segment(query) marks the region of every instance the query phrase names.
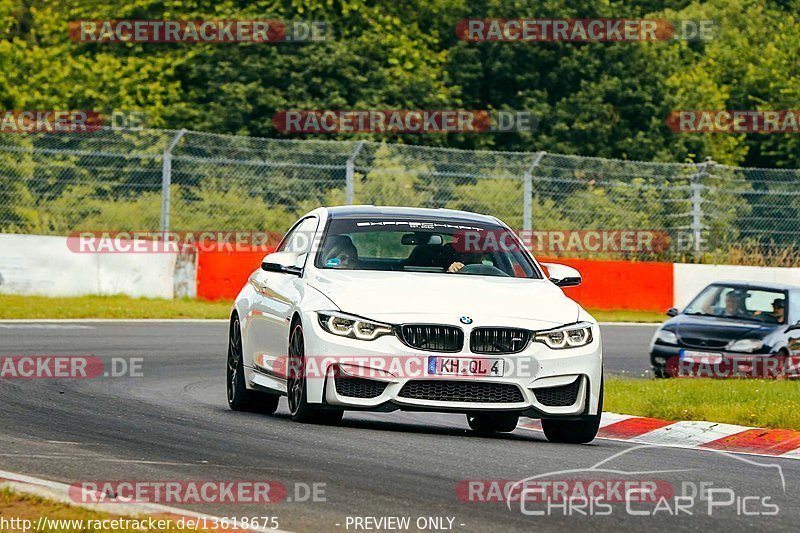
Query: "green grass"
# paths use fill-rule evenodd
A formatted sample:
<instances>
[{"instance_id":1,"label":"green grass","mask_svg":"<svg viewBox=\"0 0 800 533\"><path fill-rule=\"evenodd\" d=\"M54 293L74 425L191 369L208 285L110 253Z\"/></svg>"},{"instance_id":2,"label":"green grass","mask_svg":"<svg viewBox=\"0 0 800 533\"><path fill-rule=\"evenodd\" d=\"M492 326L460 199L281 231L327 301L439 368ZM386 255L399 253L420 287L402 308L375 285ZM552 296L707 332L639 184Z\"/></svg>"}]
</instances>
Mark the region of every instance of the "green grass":
<instances>
[{"instance_id":1,"label":"green grass","mask_svg":"<svg viewBox=\"0 0 800 533\"><path fill-rule=\"evenodd\" d=\"M751 426L800 430L800 381L741 379L714 379L690 378L637 380L620 378L608 378L606 382L604 410L620 413L669 420L702 420Z\"/></svg>"},{"instance_id":2,"label":"green grass","mask_svg":"<svg viewBox=\"0 0 800 533\"><path fill-rule=\"evenodd\" d=\"M604 310L588 309L588 312L597 320L601 322L655 322L660 323L668 318L664 312L645 311L623 310Z\"/></svg>"},{"instance_id":3,"label":"green grass","mask_svg":"<svg viewBox=\"0 0 800 533\"><path fill-rule=\"evenodd\" d=\"M210 302L185 298L172 300L163 299L135 298L124 296L92 296L51 298L35 296L0 295L0 319L59 319L82 318L193 318L228 318L230 310L231 302L225 301ZM607 311L589 310L598 321L659 322L666 317L661 313L642 311Z\"/></svg>"},{"instance_id":4,"label":"green grass","mask_svg":"<svg viewBox=\"0 0 800 533\"><path fill-rule=\"evenodd\" d=\"M209 302L191 299L179 299L169 300L165 299L133 298L125 296L92 296L51 298L35 296L0 295L0 319L59 319L82 318L194 318L198 319L213 318L224 319L229 316L231 302L227 301Z\"/></svg>"},{"instance_id":5,"label":"green grass","mask_svg":"<svg viewBox=\"0 0 800 533\"><path fill-rule=\"evenodd\" d=\"M141 520L142 528L117 528L113 530L119 532L142 533L172 531L185 531L189 528L178 528L177 519L173 516L155 514L129 517L111 512L98 511L54 501L37 496L16 492L3 487L0 491L0 515L8 521L16 519L13 523L15 527L7 528L0 528L0 532L7 532L22 531L21 519L31 521L31 531L90 533L105 533L109 531L108 526L104 529L96 521L119 519L123 518ZM53 521L58 520L71 520L82 521L83 528L74 527L78 523L73 523L71 528L68 522L54 523L50 521L49 527L45 527L41 530L37 529L39 517L45 517ZM148 529L146 525L148 516L165 521L170 520L168 529ZM134 525L129 523L121 523L125 525Z\"/></svg>"}]
</instances>

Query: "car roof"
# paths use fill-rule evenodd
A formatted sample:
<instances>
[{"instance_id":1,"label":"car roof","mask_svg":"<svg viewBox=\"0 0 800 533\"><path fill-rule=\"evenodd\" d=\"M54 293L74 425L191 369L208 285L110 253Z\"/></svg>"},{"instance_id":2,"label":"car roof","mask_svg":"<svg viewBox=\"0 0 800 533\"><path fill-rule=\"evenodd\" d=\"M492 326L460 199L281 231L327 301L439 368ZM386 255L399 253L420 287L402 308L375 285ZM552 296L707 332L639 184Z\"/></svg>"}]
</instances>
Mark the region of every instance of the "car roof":
<instances>
[{"instance_id":1,"label":"car roof","mask_svg":"<svg viewBox=\"0 0 800 533\"><path fill-rule=\"evenodd\" d=\"M331 219L366 217L376 217L399 218L420 217L428 219L439 219L487 223L488 224L497 224L498 220L494 217L465 211L439 208L435 209L427 208L391 206L356 205L330 207L326 208Z\"/></svg>"},{"instance_id":2,"label":"car roof","mask_svg":"<svg viewBox=\"0 0 800 533\"><path fill-rule=\"evenodd\" d=\"M733 287L755 289L765 289L783 291L795 291L800 290L800 286L791 285L783 283L774 282L746 281L727 280L723 281L717 281L712 283L711 285L724 285Z\"/></svg>"}]
</instances>

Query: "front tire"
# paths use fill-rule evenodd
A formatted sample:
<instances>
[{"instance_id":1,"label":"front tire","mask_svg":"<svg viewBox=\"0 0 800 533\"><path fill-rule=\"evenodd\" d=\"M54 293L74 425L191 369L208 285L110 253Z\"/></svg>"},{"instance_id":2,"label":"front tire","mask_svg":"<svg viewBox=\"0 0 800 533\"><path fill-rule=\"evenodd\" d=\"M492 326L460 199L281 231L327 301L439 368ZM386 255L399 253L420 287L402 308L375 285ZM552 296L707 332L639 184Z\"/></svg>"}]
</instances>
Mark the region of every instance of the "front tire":
<instances>
[{"instance_id":1,"label":"front tire","mask_svg":"<svg viewBox=\"0 0 800 533\"><path fill-rule=\"evenodd\" d=\"M307 401L307 378L305 370L304 338L302 325L298 321L292 329L289 342L288 359L289 366L287 384L287 391L289 407L292 419L299 422L331 424L337 424L342 420L343 411L339 409L324 409Z\"/></svg>"},{"instance_id":2,"label":"front tire","mask_svg":"<svg viewBox=\"0 0 800 533\"><path fill-rule=\"evenodd\" d=\"M599 430L603 404L603 397L604 385L601 379L599 403L597 414L587 416L580 420L575 420L541 419L543 431L548 441L557 443L580 444L588 443L594 440Z\"/></svg>"},{"instance_id":3,"label":"front tire","mask_svg":"<svg viewBox=\"0 0 800 533\"><path fill-rule=\"evenodd\" d=\"M483 413L467 414L467 420L471 429L480 433L493 433L497 432L502 433L512 432L517 427L519 416L517 413L509 412L503 412L499 413Z\"/></svg>"},{"instance_id":4,"label":"front tire","mask_svg":"<svg viewBox=\"0 0 800 533\"><path fill-rule=\"evenodd\" d=\"M244 371L240 324L238 316L234 316L230 324L228 348L226 376L227 401L230 408L235 411L244 411L257 412L265 414L273 414L277 409L280 396L259 391L249 390L246 385Z\"/></svg>"}]
</instances>

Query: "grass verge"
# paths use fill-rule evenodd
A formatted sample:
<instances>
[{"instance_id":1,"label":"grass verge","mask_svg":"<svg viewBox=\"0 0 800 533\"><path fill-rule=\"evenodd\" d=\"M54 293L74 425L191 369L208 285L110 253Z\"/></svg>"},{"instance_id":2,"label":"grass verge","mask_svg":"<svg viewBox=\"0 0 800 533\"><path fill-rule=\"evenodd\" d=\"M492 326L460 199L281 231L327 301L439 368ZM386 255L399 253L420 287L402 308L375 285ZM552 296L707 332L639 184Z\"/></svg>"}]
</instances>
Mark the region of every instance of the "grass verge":
<instances>
[{"instance_id":1,"label":"grass verge","mask_svg":"<svg viewBox=\"0 0 800 533\"><path fill-rule=\"evenodd\" d=\"M598 322L629 322L660 323L664 321L668 318L664 312L644 311L620 310L604 310L588 309L588 311Z\"/></svg>"},{"instance_id":2,"label":"grass verge","mask_svg":"<svg viewBox=\"0 0 800 533\"><path fill-rule=\"evenodd\" d=\"M606 377L604 409L613 412L669 420L688 420L709 421L749 426L800 430L800 382L783 380L678 378L674 379L631 379Z\"/></svg>"},{"instance_id":3,"label":"grass verge","mask_svg":"<svg viewBox=\"0 0 800 533\"><path fill-rule=\"evenodd\" d=\"M171 318L224 319L229 317L231 302L227 301L210 302L186 298L172 300L152 298L134 298L118 295L106 296L54 297L7 295L0 295L0 319L60 319L83 318L105 318L128 319L151 318L167 319ZM666 317L661 313L642 311L612 311L590 310L591 314L599 321L619 322L661 322Z\"/></svg>"},{"instance_id":4,"label":"grass verge","mask_svg":"<svg viewBox=\"0 0 800 533\"><path fill-rule=\"evenodd\" d=\"M148 527L147 517L126 517L65 504L49 500L36 496L19 493L8 489L0 489L0 531L22 531L26 528L31 531L76 532L105 532L112 531L138 533L153 531L183 531L172 516L172 522L161 524L172 526L160 529ZM137 524L130 522L120 522L115 527L110 521L117 519L142 521ZM166 517L152 516L157 520L166 520ZM48 522L38 522L43 516Z\"/></svg>"},{"instance_id":5,"label":"grass verge","mask_svg":"<svg viewBox=\"0 0 800 533\"><path fill-rule=\"evenodd\" d=\"M54 298L35 296L0 295L0 319L48 319L101 318L133 319L146 318L190 318L201 319L212 318L223 319L228 318L231 305L229 301L210 302L192 299L179 299L133 298L125 296L90 296Z\"/></svg>"}]
</instances>

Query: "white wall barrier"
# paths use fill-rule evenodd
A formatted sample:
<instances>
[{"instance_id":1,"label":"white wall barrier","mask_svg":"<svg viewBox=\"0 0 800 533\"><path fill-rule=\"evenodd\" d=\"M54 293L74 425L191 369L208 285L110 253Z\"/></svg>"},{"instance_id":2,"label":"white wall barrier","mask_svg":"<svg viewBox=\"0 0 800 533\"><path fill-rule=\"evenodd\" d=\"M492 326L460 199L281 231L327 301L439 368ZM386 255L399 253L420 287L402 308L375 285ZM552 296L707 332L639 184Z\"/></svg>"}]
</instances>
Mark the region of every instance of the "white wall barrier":
<instances>
[{"instance_id":1,"label":"white wall barrier","mask_svg":"<svg viewBox=\"0 0 800 533\"><path fill-rule=\"evenodd\" d=\"M184 283L187 276L194 278L193 272L187 272L186 262L192 263L188 270L193 270L193 253L191 259L172 253L80 253L69 248L67 237L7 234L0 234L0 293L51 296L64 296L124 294L134 297L151 297L168 298L194 294L194 283ZM176 285L176 263L180 263L178 281Z\"/></svg>"},{"instance_id":2,"label":"white wall barrier","mask_svg":"<svg viewBox=\"0 0 800 533\"><path fill-rule=\"evenodd\" d=\"M800 286L800 268L760 267L752 266L710 265L698 264L674 264L674 298L675 306L681 309L687 305L705 286L717 281L735 281L774 282Z\"/></svg>"}]
</instances>

